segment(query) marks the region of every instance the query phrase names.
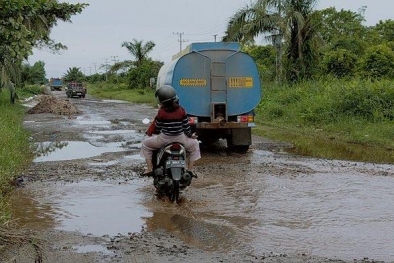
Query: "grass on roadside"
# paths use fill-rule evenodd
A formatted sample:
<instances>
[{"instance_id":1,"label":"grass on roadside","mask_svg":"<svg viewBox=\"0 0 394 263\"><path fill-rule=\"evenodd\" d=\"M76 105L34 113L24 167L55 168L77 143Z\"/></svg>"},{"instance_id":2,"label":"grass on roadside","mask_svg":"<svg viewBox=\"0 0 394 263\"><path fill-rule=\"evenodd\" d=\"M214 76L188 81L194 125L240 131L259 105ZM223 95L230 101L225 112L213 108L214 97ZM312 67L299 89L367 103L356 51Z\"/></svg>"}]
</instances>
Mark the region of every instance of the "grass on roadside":
<instances>
[{"instance_id":1,"label":"grass on roadside","mask_svg":"<svg viewBox=\"0 0 394 263\"><path fill-rule=\"evenodd\" d=\"M256 132L264 136L293 143L295 146L294 150L300 154L318 157L364 161L382 163L394 163L394 83L387 81L373 82L353 80L347 81L332 80L327 82L321 81L309 82L290 87L269 86L265 89L264 98L258 108L257 113L257 118L259 125Z\"/></svg>"},{"instance_id":2,"label":"grass on roadside","mask_svg":"<svg viewBox=\"0 0 394 263\"><path fill-rule=\"evenodd\" d=\"M136 103L143 103L150 104L153 106L157 104L154 95L155 90L147 88L145 89L131 89L127 88L126 84L119 84L97 83L89 84L87 89L89 94L96 96L96 97L109 99L122 100L131 102Z\"/></svg>"},{"instance_id":3,"label":"grass on roadside","mask_svg":"<svg viewBox=\"0 0 394 263\"><path fill-rule=\"evenodd\" d=\"M33 234L26 230L18 229L13 223L8 200L8 196L14 188L12 181L29 165L33 159L33 154L31 150L29 141L30 133L23 128L23 120L26 110L23 106L18 103L12 104L10 102L8 90L0 90L0 184L0 254L10 250L10 247L21 249L24 246L24 253L35 262L42 262L43 258L43 249L42 240L35 238ZM17 93L19 98L24 98L39 94L43 92L43 88L37 85L18 90ZM17 260L18 255L12 255L13 257L9 262Z\"/></svg>"},{"instance_id":4,"label":"grass on roadside","mask_svg":"<svg viewBox=\"0 0 394 263\"><path fill-rule=\"evenodd\" d=\"M0 165L0 212L1 210L0 219L0 223L2 223L9 219L9 213L7 208L6 195L14 188L10 183L14 178L18 176L23 169L32 161L33 155L30 148L29 141L30 134L22 126L25 111L24 107L18 104L10 104L8 91L4 90L0 92Z\"/></svg>"}]
</instances>

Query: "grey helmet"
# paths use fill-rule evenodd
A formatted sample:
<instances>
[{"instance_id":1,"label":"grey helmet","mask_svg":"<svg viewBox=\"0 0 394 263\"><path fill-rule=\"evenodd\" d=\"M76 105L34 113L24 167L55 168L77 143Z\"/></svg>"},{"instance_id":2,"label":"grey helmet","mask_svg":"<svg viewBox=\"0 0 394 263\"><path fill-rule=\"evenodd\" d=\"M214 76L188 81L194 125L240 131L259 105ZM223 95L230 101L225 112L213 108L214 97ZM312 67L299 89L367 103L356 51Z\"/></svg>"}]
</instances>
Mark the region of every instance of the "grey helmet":
<instances>
[{"instance_id":1,"label":"grey helmet","mask_svg":"<svg viewBox=\"0 0 394 263\"><path fill-rule=\"evenodd\" d=\"M175 90L172 86L168 85L163 85L155 92L155 96L160 104L169 104L173 102L178 102L178 100L179 100Z\"/></svg>"}]
</instances>

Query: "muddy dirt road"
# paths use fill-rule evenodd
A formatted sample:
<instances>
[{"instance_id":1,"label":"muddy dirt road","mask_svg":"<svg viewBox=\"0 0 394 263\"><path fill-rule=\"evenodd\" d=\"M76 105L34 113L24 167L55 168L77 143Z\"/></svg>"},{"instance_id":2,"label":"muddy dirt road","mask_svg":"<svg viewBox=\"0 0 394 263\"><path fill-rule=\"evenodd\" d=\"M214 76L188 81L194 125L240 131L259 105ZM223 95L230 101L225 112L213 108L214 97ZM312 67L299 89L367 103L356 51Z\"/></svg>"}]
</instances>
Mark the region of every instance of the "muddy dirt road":
<instances>
[{"instance_id":1,"label":"muddy dirt road","mask_svg":"<svg viewBox=\"0 0 394 263\"><path fill-rule=\"evenodd\" d=\"M32 142L37 148L37 157L23 176L24 187L17 189L13 198L13 206L20 225L37 231L37 235L45 240L47 246L44 262L301 262L394 262L394 166L308 158L290 155L285 152L286 145L256 137L250 150L245 154L231 153L220 143L209 149L202 149L202 158L197 164L196 170L199 176L184 193L178 205L156 197L151 178L139 177L144 167L144 160L138 155L145 128L141 121L145 117L152 118L157 110L147 106L93 98L88 94L85 99L69 99L81 112L70 116L43 113L26 115L25 125L32 133ZM65 98L65 91L54 91L54 97ZM21 256L14 262L33 262L28 258Z\"/></svg>"}]
</instances>

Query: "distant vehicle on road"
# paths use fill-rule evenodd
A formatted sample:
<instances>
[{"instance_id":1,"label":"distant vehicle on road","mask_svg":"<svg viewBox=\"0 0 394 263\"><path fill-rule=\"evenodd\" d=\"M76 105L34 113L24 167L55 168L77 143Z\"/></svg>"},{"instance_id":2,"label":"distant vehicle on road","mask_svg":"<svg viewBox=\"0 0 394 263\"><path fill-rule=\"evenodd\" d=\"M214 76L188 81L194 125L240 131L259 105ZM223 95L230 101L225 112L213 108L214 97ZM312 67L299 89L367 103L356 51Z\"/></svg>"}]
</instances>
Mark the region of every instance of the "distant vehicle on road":
<instances>
[{"instance_id":1,"label":"distant vehicle on road","mask_svg":"<svg viewBox=\"0 0 394 263\"><path fill-rule=\"evenodd\" d=\"M49 82L49 84L51 91L58 90L62 90L63 86L63 80L59 78L51 78Z\"/></svg>"},{"instance_id":2,"label":"distant vehicle on road","mask_svg":"<svg viewBox=\"0 0 394 263\"><path fill-rule=\"evenodd\" d=\"M68 98L72 98L72 97L76 96L80 98L85 98L85 96L87 92L87 90L82 83L75 82L71 82L67 84L66 89L66 93Z\"/></svg>"}]
</instances>

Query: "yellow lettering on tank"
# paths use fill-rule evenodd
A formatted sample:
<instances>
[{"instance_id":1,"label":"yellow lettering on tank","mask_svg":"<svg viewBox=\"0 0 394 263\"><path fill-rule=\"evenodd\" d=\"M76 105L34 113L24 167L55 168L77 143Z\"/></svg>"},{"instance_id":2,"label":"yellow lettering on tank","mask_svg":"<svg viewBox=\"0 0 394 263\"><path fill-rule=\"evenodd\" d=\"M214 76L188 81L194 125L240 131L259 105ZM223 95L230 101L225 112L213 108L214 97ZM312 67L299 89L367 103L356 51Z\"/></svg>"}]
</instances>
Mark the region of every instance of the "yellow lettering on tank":
<instances>
[{"instance_id":1,"label":"yellow lettering on tank","mask_svg":"<svg viewBox=\"0 0 394 263\"><path fill-rule=\"evenodd\" d=\"M190 78L186 78L184 79L180 79L180 86L206 86L207 84L207 83L206 79L198 79Z\"/></svg>"},{"instance_id":2,"label":"yellow lettering on tank","mask_svg":"<svg viewBox=\"0 0 394 263\"><path fill-rule=\"evenodd\" d=\"M249 88L253 87L253 78L251 77L230 77L228 80L228 86L231 88Z\"/></svg>"}]
</instances>

